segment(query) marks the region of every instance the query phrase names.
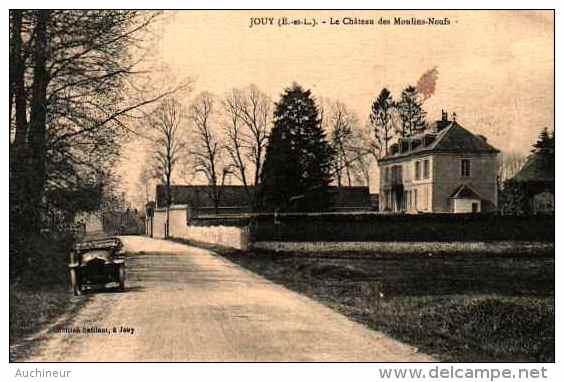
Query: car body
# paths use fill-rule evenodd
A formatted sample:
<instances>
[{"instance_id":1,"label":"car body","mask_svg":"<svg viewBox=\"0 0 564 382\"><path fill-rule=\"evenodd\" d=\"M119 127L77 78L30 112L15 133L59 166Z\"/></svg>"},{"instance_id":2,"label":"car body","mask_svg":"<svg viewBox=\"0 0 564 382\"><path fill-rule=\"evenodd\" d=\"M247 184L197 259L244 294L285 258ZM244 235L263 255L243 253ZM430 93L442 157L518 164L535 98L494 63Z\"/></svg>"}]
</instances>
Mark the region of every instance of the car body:
<instances>
[{"instance_id":1,"label":"car body","mask_svg":"<svg viewBox=\"0 0 564 382\"><path fill-rule=\"evenodd\" d=\"M124 291L125 287L125 253L122 242L117 237L111 237L106 239L86 241L75 244L71 253L69 267L71 285L75 295L80 295L88 287L96 285L105 285L109 283L117 283L120 291Z\"/></svg>"}]
</instances>

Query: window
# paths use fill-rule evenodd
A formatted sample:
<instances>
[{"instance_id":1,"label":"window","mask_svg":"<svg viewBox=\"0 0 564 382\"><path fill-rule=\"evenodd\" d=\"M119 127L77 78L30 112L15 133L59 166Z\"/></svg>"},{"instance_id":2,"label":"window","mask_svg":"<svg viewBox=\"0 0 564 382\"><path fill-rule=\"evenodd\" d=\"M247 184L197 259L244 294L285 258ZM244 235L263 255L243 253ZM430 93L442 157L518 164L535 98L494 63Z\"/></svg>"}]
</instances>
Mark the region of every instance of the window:
<instances>
[{"instance_id":1,"label":"window","mask_svg":"<svg viewBox=\"0 0 564 382\"><path fill-rule=\"evenodd\" d=\"M414 192L414 208L417 209L417 204L418 206L417 199L417 189L415 189Z\"/></svg>"},{"instance_id":2,"label":"window","mask_svg":"<svg viewBox=\"0 0 564 382\"><path fill-rule=\"evenodd\" d=\"M429 160L424 160L424 164L423 177L425 179L429 179L430 175L430 165Z\"/></svg>"},{"instance_id":3,"label":"window","mask_svg":"<svg viewBox=\"0 0 564 382\"><path fill-rule=\"evenodd\" d=\"M384 184L388 184L390 183L391 173L391 168L389 167L385 167L383 168L384 174Z\"/></svg>"},{"instance_id":4,"label":"window","mask_svg":"<svg viewBox=\"0 0 564 382\"><path fill-rule=\"evenodd\" d=\"M393 184L397 184L402 183L402 166L400 165L396 165L392 166L392 182Z\"/></svg>"},{"instance_id":5,"label":"window","mask_svg":"<svg viewBox=\"0 0 564 382\"><path fill-rule=\"evenodd\" d=\"M461 162L461 176L464 177L469 177L471 172L470 169L470 160L468 159L462 159Z\"/></svg>"},{"instance_id":6,"label":"window","mask_svg":"<svg viewBox=\"0 0 564 382\"><path fill-rule=\"evenodd\" d=\"M415 180L420 180L421 178L421 170L420 161L416 161L415 164Z\"/></svg>"}]
</instances>

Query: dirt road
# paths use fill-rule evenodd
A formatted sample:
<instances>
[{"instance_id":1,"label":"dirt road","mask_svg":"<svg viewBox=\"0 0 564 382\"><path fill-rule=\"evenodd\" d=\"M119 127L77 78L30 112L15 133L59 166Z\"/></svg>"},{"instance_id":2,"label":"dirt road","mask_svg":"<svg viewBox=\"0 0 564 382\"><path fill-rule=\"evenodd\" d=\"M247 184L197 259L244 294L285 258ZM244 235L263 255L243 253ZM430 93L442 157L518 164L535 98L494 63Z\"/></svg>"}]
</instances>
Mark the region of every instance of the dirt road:
<instances>
[{"instance_id":1,"label":"dirt road","mask_svg":"<svg viewBox=\"0 0 564 382\"><path fill-rule=\"evenodd\" d=\"M42 334L38 341L42 344L27 361L287 361L430 361L430 357L416 352L414 348L398 342L349 320L319 303L274 284L219 257L208 251L176 243L139 237L125 237L124 242L130 254L127 261L128 279L125 293L100 292L90 294L87 302L77 315L63 324L55 325Z\"/></svg>"}]
</instances>

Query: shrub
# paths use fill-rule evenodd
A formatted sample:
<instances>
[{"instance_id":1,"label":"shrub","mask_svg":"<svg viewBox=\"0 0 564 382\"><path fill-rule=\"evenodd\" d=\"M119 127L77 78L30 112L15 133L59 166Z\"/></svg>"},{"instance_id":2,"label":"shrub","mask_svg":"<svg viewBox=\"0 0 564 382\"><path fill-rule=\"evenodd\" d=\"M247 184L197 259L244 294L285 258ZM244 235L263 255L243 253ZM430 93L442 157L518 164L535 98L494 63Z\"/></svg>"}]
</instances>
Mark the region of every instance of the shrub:
<instances>
[{"instance_id":1,"label":"shrub","mask_svg":"<svg viewBox=\"0 0 564 382\"><path fill-rule=\"evenodd\" d=\"M67 268L69 255L74 239L70 234L47 235L36 234L27 236L19 235L10 238L10 281L25 286L65 285L68 281Z\"/></svg>"},{"instance_id":2,"label":"shrub","mask_svg":"<svg viewBox=\"0 0 564 382\"><path fill-rule=\"evenodd\" d=\"M509 240L532 241L554 241L554 232L555 222L553 216L507 216L480 214L432 214L410 215L355 214L293 214L278 216L279 224L274 224L272 217L264 216L257 217L251 227L253 237L257 241L410 241L436 241L441 242L464 241L488 241Z\"/></svg>"}]
</instances>

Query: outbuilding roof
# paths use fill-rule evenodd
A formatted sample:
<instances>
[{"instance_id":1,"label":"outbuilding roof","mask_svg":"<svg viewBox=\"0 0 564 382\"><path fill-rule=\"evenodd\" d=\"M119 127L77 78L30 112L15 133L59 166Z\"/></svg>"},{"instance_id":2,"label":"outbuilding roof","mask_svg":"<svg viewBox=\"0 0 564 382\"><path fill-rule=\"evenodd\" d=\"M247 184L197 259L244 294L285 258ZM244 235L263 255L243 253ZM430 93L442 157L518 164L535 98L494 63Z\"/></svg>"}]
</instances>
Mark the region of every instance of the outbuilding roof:
<instances>
[{"instance_id":1,"label":"outbuilding roof","mask_svg":"<svg viewBox=\"0 0 564 382\"><path fill-rule=\"evenodd\" d=\"M535 153L530 156L523 167L511 180L518 182L555 182L555 167L554 154L549 154Z\"/></svg>"},{"instance_id":2,"label":"outbuilding roof","mask_svg":"<svg viewBox=\"0 0 564 382\"><path fill-rule=\"evenodd\" d=\"M473 199L480 200L483 198L469 186L465 184L461 184L449 197L449 198L456 199Z\"/></svg>"},{"instance_id":3,"label":"outbuilding roof","mask_svg":"<svg viewBox=\"0 0 564 382\"><path fill-rule=\"evenodd\" d=\"M171 188L172 204L186 204L196 208L209 208L214 206L212 187L208 185L173 185ZM336 208L371 208L371 201L368 187L361 186L343 187L330 186L329 190L333 195ZM224 208L245 207L249 207L249 200L247 192L243 186L237 185L226 185L219 187L221 195L219 201L219 207ZM157 207L162 207L166 206L166 187L163 185L157 185L156 190L156 199ZM252 197L255 192L255 187L249 186L248 191Z\"/></svg>"}]
</instances>

